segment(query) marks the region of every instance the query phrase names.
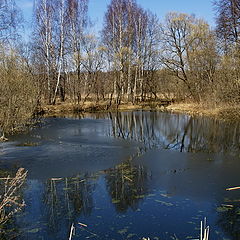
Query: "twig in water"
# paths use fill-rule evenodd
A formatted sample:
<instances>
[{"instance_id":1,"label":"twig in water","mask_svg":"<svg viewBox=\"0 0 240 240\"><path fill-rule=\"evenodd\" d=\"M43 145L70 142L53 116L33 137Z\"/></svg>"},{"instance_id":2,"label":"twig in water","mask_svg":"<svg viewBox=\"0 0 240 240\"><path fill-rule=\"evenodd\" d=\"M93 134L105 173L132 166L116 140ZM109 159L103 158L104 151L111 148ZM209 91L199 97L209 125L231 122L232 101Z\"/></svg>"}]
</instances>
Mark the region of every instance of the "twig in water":
<instances>
[{"instance_id":1,"label":"twig in water","mask_svg":"<svg viewBox=\"0 0 240 240\"><path fill-rule=\"evenodd\" d=\"M72 223L70 231L69 240L72 240L72 238L75 234L75 228L73 223Z\"/></svg>"},{"instance_id":2,"label":"twig in water","mask_svg":"<svg viewBox=\"0 0 240 240\"><path fill-rule=\"evenodd\" d=\"M132 182L133 180L128 177L124 175L124 178Z\"/></svg>"},{"instance_id":3,"label":"twig in water","mask_svg":"<svg viewBox=\"0 0 240 240\"><path fill-rule=\"evenodd\" d=\"M210 230L209 226L205 225L207 224L206 219L205 217L204 220L204 224L202 220L201 222L200 237L200 240L208 240L209 238L209 230Z\"/></svg>"},{"instance_id":4,"label":"twig in water","mask_svg":"<svg viewBox=\"0 0 240 240\"><path fill-rule=\"evenodd\" d=\"M240 186L236 187L233 187L225 189L228 190L226 191L236 190L240 189Z\"/></svg>"},{"instance_id":5,"label":"twig in water","mask_svg":"<svg viewBox=\"0 0 240 240\"><path fill-rule=\"evenodd\" d=\"M78 223L80 226L87 227L87 225L82 223Z\"/></svg>"},{"instance_id":6,"label":"twig in water","mask_svg":"<svg viewBox=\"0 0 240 240\"><path fill-rule=\"evenodd\" d=\"M97 234L86 229L86 227L88 225L83 224L81 224L79 223L81 229L90 234L94 237L100 238L101 237ZM84 226L82 225L86 225Z\"/></svg>"},{"instance_id":7,"label":"twig in water","mask_svg":"<svg viewBox=\"0 0 240 240\"><path fill-rule=\"evenodd\" d=\"M224 207L229 208L233 208L235 206L228 204L220 204Z\"/></svg>"},{"instance_id":8,"label":"twig in water","mask_svg":"<svg viewBox=\"0 0 240 240\"><path fill-rule=\"evenodd\" d=\"M61 178L51 178L50 180L55 181L59 181L63 179Z\"/></svg>"}]
</instances>

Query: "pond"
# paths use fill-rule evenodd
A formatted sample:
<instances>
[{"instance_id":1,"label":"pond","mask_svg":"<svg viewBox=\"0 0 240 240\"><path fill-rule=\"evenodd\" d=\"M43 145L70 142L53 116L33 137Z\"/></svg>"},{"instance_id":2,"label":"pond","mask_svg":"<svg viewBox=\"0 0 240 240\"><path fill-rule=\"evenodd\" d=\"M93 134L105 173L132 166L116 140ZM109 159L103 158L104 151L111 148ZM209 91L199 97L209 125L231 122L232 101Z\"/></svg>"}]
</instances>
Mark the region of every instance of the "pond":
<instances>
[{"instance_id":1,"label":"pond","mask_svg":"<svg viewBox=\"0 0 240 240\"><path fill-rule=\"evenodd\" d=\"M43 240L69 239L71 225L75 226L75 234L72 239L110 239L121 240L125 239L136 240L148 237L152 240L162 239L166 240L175 239L195 239L199 238L200 221L206 217L210 230L210 239L240 239L240 190L226 191L226 188L240 185L240 123L227 123L203 117L194 117L164 112L137 111L133 112L109 113L101 113L67 117L54 117L43 119L39 125L30 131L10 137L10 142L0 144L0 170L15 171L21 166L28 170L27 181L22 193L26 206L23 211L18 214L10 226L14 226L15 239Z\"/></svg>"}]
</instances>

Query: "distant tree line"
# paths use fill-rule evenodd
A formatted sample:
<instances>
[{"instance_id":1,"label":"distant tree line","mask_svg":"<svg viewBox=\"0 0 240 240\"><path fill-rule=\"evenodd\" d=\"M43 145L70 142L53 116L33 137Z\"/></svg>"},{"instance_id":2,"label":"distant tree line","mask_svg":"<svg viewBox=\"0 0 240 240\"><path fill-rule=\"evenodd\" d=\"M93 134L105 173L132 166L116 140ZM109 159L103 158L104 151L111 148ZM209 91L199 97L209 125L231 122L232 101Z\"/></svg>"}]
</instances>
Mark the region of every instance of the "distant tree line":
<instances>
[{"instance_id":1,"label":"distant tree line","mask_svg":"<svg viewBox=\"0 0 240 240\"><path fill-rule=\"evenodd\" d=\"M164 98L207 103L212 105L225 104L238 104L240 100L240 51L239 46L240 16L240 0L216 0L214 4L216 15L216 29L211 28L205 20L183 13L168 13L162 23L152 12L143 9L135 0L112 0L107 8L101 33L97 36L92 29L92 24L88 16L88 0L35 0L33 12L33 28L31 37L27 43L23 43L19 30L23 24L21 14L14 0L2 0L0 4L0 62L1 82L0 87L1 95L0 126L2 130L16 127L13 119L17 117L25 120L39 104L54 104L58 101L68 101L78 105L89 99L96 101L105 100L109 105L127 102L135 104L135 102Z\"/></svg>"}]
</instances>

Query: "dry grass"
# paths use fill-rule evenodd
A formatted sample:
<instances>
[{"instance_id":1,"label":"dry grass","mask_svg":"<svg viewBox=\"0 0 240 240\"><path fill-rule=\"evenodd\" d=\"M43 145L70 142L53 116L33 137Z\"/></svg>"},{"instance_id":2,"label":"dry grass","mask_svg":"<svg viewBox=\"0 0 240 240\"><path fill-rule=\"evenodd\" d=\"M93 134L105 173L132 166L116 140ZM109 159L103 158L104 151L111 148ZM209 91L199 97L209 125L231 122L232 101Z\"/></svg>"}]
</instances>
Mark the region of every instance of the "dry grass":
<instances>
[{"instance_id":1,"label":"dry grass","mask_svg":"<svg viewBox=\"0 0 240 240\"><path fill-rule=\"evenodd\" d=\"M233 106L228 105L214 106L209 105L205 104L187 103L180 103L178 104L173 104L167 107L166 109L177 113L183 113L191 115L202 115L217 118L224 120L233 121L239 121L240 119L240 106L237 105Z\"/></svg>"},{"instance_id":2,"label":"dry grass","mask_svg":"<svg viewBox=\"0 0 240 240\"><path fill-rule=\"evenodd\" d=\"M22 186L24 183L27 175L27 171L25 169L21 168L17 171L15 178L10 178L10 176L9 176L5 178L0 178L0 181L3 181L0 198L0 225L2 225L6 223L13 215L22 209L25 205L24 200L23 201L21 197L19 191Z\"/></svg>"},{"instance_id":3,"label":"dry grass","mask_svg":"<svg viewBox=\"0 0 240 240\"><path fill-rule=\"evenodd\" d=\"M137 104L127 103L123 103L117 107L116 105L112 105L109 109L108 106L108 101L99 101L98 103L87 101L79 105L75 105L71 103L66 102L55 105L47 105L43 108L46 115L60 115L65 113L88 112L102 112L111 110L112 111L123 111L146 110L165 110L174 112L178 113L182 113L190 115L207 116L224 120L233 121L240 121L240 106L236 105L223 105L215 106L206 104L188 103L175 103L168 106L164 107L159 106L157 102L155 103L141 103Z\"/></svg>"},{"instance_id":4,"label":"dry grass","mask_svg":"<svg viewBox=\"0 0 240 240\"><path fill-rule=\"evenodd\" d=\"M78 105L66 102L55 105L47 105L43 107L43 109L46 115L60 114L64 113L83 112L95 112L113 110L127 111L138 110L147 109L151 109L151 107L143 104L137 104L125 103L121 104L117 107L116 105L112 105L109 109L108 106L108 101L101 101L97 103L88 101L87 101L82 104Z\"/></svg>"}]
</instances>

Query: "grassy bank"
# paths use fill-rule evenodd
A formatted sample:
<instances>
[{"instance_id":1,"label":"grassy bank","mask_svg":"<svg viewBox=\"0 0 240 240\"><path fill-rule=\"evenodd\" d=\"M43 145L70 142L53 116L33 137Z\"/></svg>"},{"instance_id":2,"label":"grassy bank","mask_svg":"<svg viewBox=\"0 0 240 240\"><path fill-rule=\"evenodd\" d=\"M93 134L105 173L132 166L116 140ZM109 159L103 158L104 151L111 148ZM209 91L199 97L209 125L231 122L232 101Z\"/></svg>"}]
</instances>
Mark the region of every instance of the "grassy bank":
<instances>
[{"instance_id":1,"label":"grassy bank","mask_svg":"<svg viewBox=\"0 0 240 240\"><path fill-rule=\"evenodd\" d=\"M110 106L109 105L108 101L99 101L98 103L89 101L80 104L79 105L65 102L66 103L60 103L56 105L47 105L43 106L43 113L46 115L55 115L71 113L90 112L97 112L118 111L124 111L143 110L157 110L164 109L164 105L163 107L160 102L144 102L135 104L129 103L123 103L119 105L114 105L114 104Z\"/></svg>"},{"instance_id":2,"label":"grassy bank","mask_svg":"<svg viewBox=\"0 0 240 240\"><path fill-rule=\"evenodd\" d=\"M204 104L188 103L176 103L168 106L165 108L169 111L177 113L182 113L190 115L209 116L207 117L217 118L226 121L240 121L240 106L238 105L229 105L213 106Z\"/></svg>"},{"instance_id":3,"label":"grassy bank","mask_svg":"<svg viewBox=\"0 0 240 240\"><path fill-rule=\"evenodd\" d=\"M147 110L168 111L178 113L182 113L190 115L208 116L209 117L216 118L227 121L240 121L240 106L236 105L229 105L213 106L204 104L188 103L173 103L169 105L163 105L158 102L144 102L136 104L128 103L124 103L117 106L112 104L109 108L108 101L101 101L97 103L88 101L84 103L79 105L68 103L60 103L56 105L46 105L43 107L43 111L46 116L58 115L74 113L87 112L96 112L119 111Z\"/></svg>"}]
</instances>

